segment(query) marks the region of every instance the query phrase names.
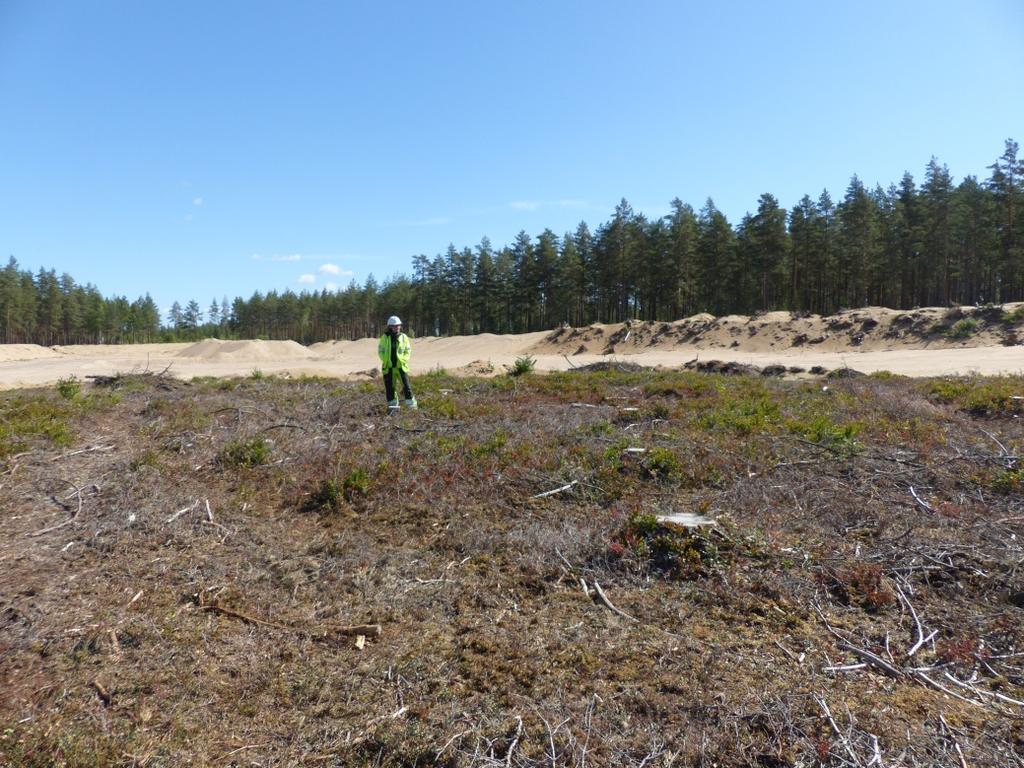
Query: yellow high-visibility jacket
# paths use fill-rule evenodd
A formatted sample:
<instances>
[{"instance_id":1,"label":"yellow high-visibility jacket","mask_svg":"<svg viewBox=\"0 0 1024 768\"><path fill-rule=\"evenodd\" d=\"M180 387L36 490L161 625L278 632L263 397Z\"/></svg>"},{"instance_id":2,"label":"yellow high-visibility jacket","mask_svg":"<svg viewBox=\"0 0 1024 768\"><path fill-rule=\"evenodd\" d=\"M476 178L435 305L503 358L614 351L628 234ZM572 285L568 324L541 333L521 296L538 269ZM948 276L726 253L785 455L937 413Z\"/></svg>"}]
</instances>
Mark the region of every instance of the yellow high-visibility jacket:
<instances>
[{"instance_id":1,"label":"yellow high-visibility jacket","mask_svg":"<svg viewBox=\"0 0 1024 768\"><path fill-rule=\"evenodd\" d=\"M406 334L400 332L395 340L397 344L397 362L394 366L395 369L408 372L409 361L411 354L411 343ZM385 332L379 340L378 351L382 366L382 371L386 373L393 369L392 356L392 335Z\"/></svg>"}]
</instances>

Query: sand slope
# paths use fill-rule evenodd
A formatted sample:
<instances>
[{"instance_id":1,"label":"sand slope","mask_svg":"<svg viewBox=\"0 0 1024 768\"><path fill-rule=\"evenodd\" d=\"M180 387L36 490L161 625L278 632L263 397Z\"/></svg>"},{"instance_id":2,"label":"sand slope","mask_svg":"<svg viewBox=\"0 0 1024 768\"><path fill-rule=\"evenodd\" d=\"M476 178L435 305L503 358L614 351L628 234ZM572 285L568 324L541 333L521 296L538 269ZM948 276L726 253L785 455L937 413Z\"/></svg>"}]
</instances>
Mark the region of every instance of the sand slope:
<instances>
[{"instance_id":1,"label":"sand slope","mask_svg":"<svg viewBox=\"0 0 1024 768\"><path fill-rule=\"evenodd\" d=\"M1024 322L1006 316L1023 305L1005 305L1000 308L927 308L905 311L873 307L852 310L825 317L776 311L750 317L735 315L717 318L704 313L672 322L631 322L512 335L483 334L465 337L426 337L413 339L412 374L421 374L440 368L460 375L488 375L500 373L520 356L534 356L538 370L564 370L599 362L625 360L649 367L679 368L697 361L722 360L757 366L853 368L867 373L883 369L910 376L1024 373ZM292 341L221 341L214 338L195 343L108 346L90 345L47 348L35 345L0 345L0 389L45 385L69 376L109 375L134 371L163 371L186 379L196 376L245 376L257 369L265 374L351 377L371 375L378 367L376 338L322 342L306 347Z\"/></svg>"}]
</instances>

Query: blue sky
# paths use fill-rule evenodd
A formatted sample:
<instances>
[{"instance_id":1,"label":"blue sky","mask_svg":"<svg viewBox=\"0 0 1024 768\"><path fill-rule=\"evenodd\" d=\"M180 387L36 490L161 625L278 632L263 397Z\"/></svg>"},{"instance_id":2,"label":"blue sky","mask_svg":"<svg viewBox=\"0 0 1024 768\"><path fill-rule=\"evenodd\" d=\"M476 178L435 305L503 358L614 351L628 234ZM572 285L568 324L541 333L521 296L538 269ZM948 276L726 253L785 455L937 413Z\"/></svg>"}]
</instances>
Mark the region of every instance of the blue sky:
<instances>
[{"instance_id":1,"label":"blue sky","mask_svg":"<svg viewBox=\"0 0 1024 768\"><path fill-rule=\"evenodd\" d=\"M810 2L561 1L349 3L313 2L0 0L0 256L14 255L24 269L55 268L110 295L151 293L159 305L278 289L315 289L410 271L412 255L477 244L486 234L497 247L511 242L517 232L572 231L582 219L594 227L607 220L622 196L647 216L663 216L675 196L699 209L710 196L735 224L768 191L786 208L826 188L839 200L854 172L869 185L897 182L906 169L919 181L932 154L959 180L968 173L984 177L1009 136L1024 143L1024 4L1017 0Z\"/></svg>"}]
</instances>

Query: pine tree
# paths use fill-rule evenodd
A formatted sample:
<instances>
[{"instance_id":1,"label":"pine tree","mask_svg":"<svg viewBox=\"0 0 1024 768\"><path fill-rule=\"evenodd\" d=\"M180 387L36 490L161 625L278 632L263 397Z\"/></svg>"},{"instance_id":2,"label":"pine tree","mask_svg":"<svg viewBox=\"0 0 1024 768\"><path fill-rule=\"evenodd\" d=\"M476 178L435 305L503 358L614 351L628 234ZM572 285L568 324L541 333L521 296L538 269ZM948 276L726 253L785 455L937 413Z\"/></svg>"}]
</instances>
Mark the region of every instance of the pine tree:
<instances>
[{"instance_id":1,"label":"pine tree","mask_svg":"<svg viewBox=\"0 0 1024 768\"><path fill-rule=\"evenodd\" d=\"M211 302L207 312L207 320L209 324L216 326L220 324L220 305L215 297Z\"/></svg>"},{"instance_id":2,"label":"pine tree","mask_svg":"<svg viewBox=\"0 0 1024 768\"><path fill-rule=\"evenodd\" d=\"M967 176L955 190L953 197L952 231L960 268L961 283L958 295L960 303L981 303L994 300L997 291L1001 260L996 220L996 203L993 197L978 181L975 176Z\"/></svg>"},{"instance_id":3,"label":"pine tree","mask_svg":"<svg viewBox=\"0 0 1024 768\"><path fill-rule=\"evenodd\" d=\"M996 278L996 295L992 297L996 302L1011 301L1024 297L1024 237L1021 233L1021 206L1024 193L1022 186L1024 179L1024 164L1017 158L1018 146L1016 141L1008 139L1005 143L1004 154L990 168L992 174L987 185L995 199L997 215L996 225L1000 247L1001 261L999 272Z\"/></svg>"},{"instance_id":4,"label":"pine tree","mask_svg":"<svg viewBox=\"0 0 1024 768\"><path fill-rule=\"evenodd\" d=\"M729 302L729 288L738 276L735 260L735 234L725 215L717 209L712 199L708 199L699 214L697 264L699 292L698 297L698 307L703 311L721 315L733 310L734 306Z\"/></svg>"},{"instance_id":5,"label":"pine tree","mask_svg":"<svg viewBox=\"0 0 1024 768\"><path fill-rule=\"evenodd\" d=\"M562 239L557 268L557 283L556 302L563 312L563 320L572 325L582 325L584 321L585 291L585 274L583 261L576 245L575 239L571 233L565 233Z\"/></svg>"},{"instance_id":6,"label":"pine tree","mask_svg":"<svg viewBox=\"0 0 1024 768\"><path fill-rule=\"evenodd\" d=\"M181 306L178 301L174 301L169 311L169 322L174 330L180 330L183 326L184 316Z\"/></svg>"},{"instance_id":7,"label":"pine tree","mask_svg":"<svg viewBox=\"0 0 1024 768\"><path fill-rule=\"evenodd\" d=\"M786 212L781 208L773 195L767 193L760 195L757 213L750 222L750 234L755 262L751 265L759 280L759 309L766 310L777 308L782 302L782 272L788 247L788 237L786 227Z\"/></svg>"},{"instance_id":8,"label":"pine tree","mask_svg":"<svg viewBox=\"0 0 1024 768\"><path fill-rule=\"evenodd\" d=\"M926 169L925 182L921 190L924 218L923 235L924 247L929 259L930 286L923 303L929 305L947 305L953 297L953 285L958 280L957 267L953 260L952 227L951 212L953 185L951 176L946 166L939 166L936 158L932 157Z\"/></svg>"},{"instance_id":9,"label":"pine tree","mask_svg":"<svg viewBox=\"0 0 1024 768\"><path fill-rule=\"evenodd\" d=\"M497 305L497 286L493 251L489 239L485 236L477 247L475 285L473 304L475 308L476 321L481 332L495 332L497 327L496 323Z\"/></svg>"},{"instance_id":10,"label":"pine tree","mask_svg":"<svg viewBox=\"0 0 1024 768\"><path fill-rule=\"evenodd\" d=\"M817 271L815 258L818 253L819 240L817 219L818 215L817 209L811 198L805 194L789 213L790 246L787 263L787 306L792 310L810 310L814 308L815 280Z\"/></svg>"},{"instance_id":11,"label":"pine tree","mask_svg":"<svg viewBox=\"0 0 1024 768\"><path fill-rule=\"evenodd\" d=\"M187 330L193 330L198 328L202 321L202 312L199 303L194 299L190 299L184 310L182 317L182 327Z\"/></svg>"},{"instance_id":12,"label":"pine tree","mask_svg":"<svg viewBox=\"0 0 1024 768\"><path fill-rule=\"evenodd\" d=\"M692 207L676 198L671 201L672 212L665 218L668 225L668 239L666 259L663 269L663 277L667 291L668 313L670 319L678 319L683 316L692 314L696 311L697 291L697 273L696 264L698 233L698 221Z\"/></svg>"},{"instance_id":13,"label":"pine tree","mask_svg":"<svg viewBox=\"0 0 1024 768\"><path fill-rule=\"evenodd\" d=\"M534 252L534 283L538 299L538 329L547 329L560 322L554 296L555 290L556 267L559 259L558 246L558 238L552 230L546 228L538 237Z\"/></svg>"},{"instance_id":14,"label":"pine tree","mask_svg":"<svg viewBox=\"0 0 1024 768\"><path fill-rule=\"evenodd\" d=\"M515 328L516 332L532 331L537 318L538 289L533 246L529 236L522 229L517 235L511 249L513 263L515 286L514 301L518 310Z\"/></svg>"},{"instance_id":15,"label":"pine tree","mask_svg":"<svg viewBox=\"0 0 1024 768\"><path fill-rule=\"evenodd\" d=\"M875 251L876 240L875 217L876 205L858 177L853 175L844 198L837 210L839 228L838 237L838 297L842 307L853 307L866 305L869 301L868 276L872 256Z\"/></svg>"}]
</instances>

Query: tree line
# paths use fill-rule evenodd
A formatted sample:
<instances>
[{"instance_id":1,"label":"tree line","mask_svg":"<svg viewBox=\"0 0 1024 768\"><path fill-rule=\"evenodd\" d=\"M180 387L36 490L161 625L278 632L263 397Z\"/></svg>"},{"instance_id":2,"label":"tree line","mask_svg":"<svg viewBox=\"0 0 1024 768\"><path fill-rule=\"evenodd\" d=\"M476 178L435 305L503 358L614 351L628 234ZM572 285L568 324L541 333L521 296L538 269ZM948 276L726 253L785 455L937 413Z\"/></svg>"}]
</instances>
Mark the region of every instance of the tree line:
<instances>
[{"instance_id":1,"label":"tree line","mask_svg":"<svg viewBox=\"0 0 1024 768\"><path fill-rule=\"evenodd\" d=\"M201 337L291 339L303 342L377 335L387 314L400 314L415 335L515 333L630 319L673 320L703 311L718 315L783 309L826 314L842 309L873 304L904 309L916 306L1024 301L1024 164L1015 141L1009 139L984 180L969 175L955 185L948 168L932 158L919 185L908 171L897 184L870 189L854 174L841 200L834 201L826 189L815 198L807 194L788 211L769 192L760 196L756 210L733 225L709 198L699 210L675 198L668 215L650 219L621 200L610 219L593 230L585 223L560 236L548 228L535 237L521 231L512 243L496 249L486 236L475 247L449 247L445 254L413 256L411 275L399 274L379 284L373 275L340 291L255 293L251 298L213 299L205 312L195 299L173 305L163 325L151 297L105 299L93 285L77 286L70 276L20 271L13 257L0 275L0 336L6 343L109 343L196 339Z\"/></svg>"}]
</instances>

